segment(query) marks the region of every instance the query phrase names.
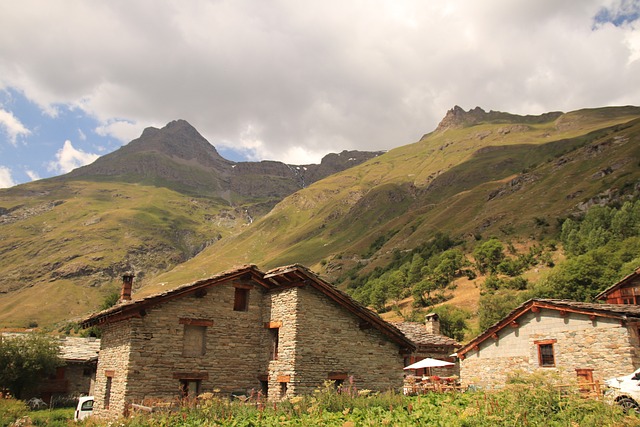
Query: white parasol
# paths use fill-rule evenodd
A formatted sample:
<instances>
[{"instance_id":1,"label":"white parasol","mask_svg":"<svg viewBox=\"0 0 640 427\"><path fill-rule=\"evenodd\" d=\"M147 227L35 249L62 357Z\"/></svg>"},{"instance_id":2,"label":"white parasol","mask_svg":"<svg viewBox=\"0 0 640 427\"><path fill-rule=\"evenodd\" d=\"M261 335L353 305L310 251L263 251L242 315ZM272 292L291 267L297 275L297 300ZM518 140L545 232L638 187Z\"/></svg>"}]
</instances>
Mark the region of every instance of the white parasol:
<instances>
[{"instance_id":1,"label":"white parasol","mask_svg":"<svg viewBox=\"0 0 640 427\"><path fill-rule=\"evenodd\" d=\"M430 368L439 367L452 366L455 364L453 363L442 360L430 358L425 358L408 366L404 368L404 370L421 369L425 368L430 369Z\"/></svg>"}]
</instances>

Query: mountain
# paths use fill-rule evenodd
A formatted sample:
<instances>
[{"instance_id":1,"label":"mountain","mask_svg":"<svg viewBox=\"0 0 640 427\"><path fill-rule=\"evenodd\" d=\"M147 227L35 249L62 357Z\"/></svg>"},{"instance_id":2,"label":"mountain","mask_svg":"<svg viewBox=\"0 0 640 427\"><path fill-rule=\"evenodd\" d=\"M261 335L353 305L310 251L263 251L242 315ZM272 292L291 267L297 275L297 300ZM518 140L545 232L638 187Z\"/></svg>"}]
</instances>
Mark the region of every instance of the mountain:
<instances>
[{"instance_id":1,"label":"mountain","mask_svg":"<svg viewBox=\"0 0 640 427\"><path fill-rule=\"evenodd\" d=\"M91 164L77 169L55 179L59 181L82 180L128 182L165 187L181 193L219 198L222 202L233 206L239 203L260 204L262 210L269 208L286 196L327 176L363 162L382 153L378 152L344 151L339 154L330 154L324 157L320 164L291 165L275 161L249 162L235 162L224 159L216 150L197 130L184 120L176 120L159 129L150 127L144 130L141 136L114 152L101 157Z\"/></svg>"},{"instance_id":2,"label":"mountain","mask_svg":"<svg viewBox=\"0 0 640 427\"><path fill-rule=\"evenodd\" d=\"M107 294L118 286L119 276L125 271L134 269L140 282L182 263L225 236L235 233L269 211L282 198L322 178L377 156L380 152L345 151L325 156L319 165L289 165L279 162L231 162L221 157L213 146L184 120L177 120L160 129L148 128L137 139L88 165L61 176L0 190L0 325L23 326L30 324L49 324L84 313L99 306Z\"/></svg>"},{"instance_id":3,"label":"mountain","mask_svg":"<svg viewBox=\"0 0 640 427\"><path fill-rule=\"evenodd\" d=\"M351 279L392 261L395 256L429 241L438 232L447 233L471 247L477 239L493 235L516 241L542 240L553 233L558 219L580 212L593 203L614 203L640 193L640 108L631 106L590 109L530 116L455 107L447 113L438 127L415 142L357 163L350 152L327 156L318 167L284 165L276 162L236 163L224 160L186 122L176 121L159 130L146 130L140 138L99 161L65 176L0 191L0 292L0 325L52 324L97 309L105 295L117 288L122 271L134 270L136 294L140 296L193 281L248 262L266 268L298 261L345 287ZM178 148L170 143L182 138Z\"/></svg>"},{"instance_id":4,"label":"mountain","mask_svg":"<svg viewBox=\"0 0 640 427\"><path fill-rule=\"evenodd\" d=\"M348 283L350 276L367 273L392 261L395 253L410 250L443 232L472 245L481 237L494 236L515 241L539 240L553 233L557 220L584 211L590 204L619 202L640 192L640 107L613 107L529 116L490 112L477 108L467 113L456 107L448 113L435 131L426 135L418 142L400 147L358 166L333 175L287 197L268 214L237 235L221 240L188 262L156 278L167 286L184 282L190 276L203 277L234 264L251 262L268 267L295 262L303 263L338 283ZM142 293L157 292L158 287L150 285Z\"/></svg>"}]
</instances>

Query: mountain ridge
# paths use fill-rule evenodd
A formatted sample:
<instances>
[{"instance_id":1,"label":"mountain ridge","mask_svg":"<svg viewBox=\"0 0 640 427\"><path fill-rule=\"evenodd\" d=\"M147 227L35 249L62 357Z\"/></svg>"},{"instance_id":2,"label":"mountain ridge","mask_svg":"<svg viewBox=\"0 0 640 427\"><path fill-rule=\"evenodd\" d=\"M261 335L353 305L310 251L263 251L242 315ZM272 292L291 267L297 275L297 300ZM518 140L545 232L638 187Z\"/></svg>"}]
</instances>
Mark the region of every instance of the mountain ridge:
<instances>
[{"instance_id":1,"label":"mountain ridge","mask_svg":"<svg viewBox=\"0 0 640 427\"><path fill-rule=\"evenodd\" d=\"M345 151L326 155L319 164L293 165L277 161L235 162L223 158L211 144L192 126L186 120L174 120L161 129L150 127L145 129L139 137L117 150L99 158L94 162L54 179L60 180L79 179L102 180L119 180L163 186L182 192L217 197L232 205L237 204L239 199L252 199L263 203L266 196L272 202L331 174L360 163L378 155L383 152Z\"/></svg>"},{"instance_id":2,"label":"mountain ridge","mask_svg":"<svg viewBox=\"0 0 640 427\"><path fill-rule=\"evenodd\" d=\"M310 171L277 162L260 162L256 165L231 162L231 170L246 181L241 188L225 187L226 194L182 192L180 186L128 176L97 177L89 175L38 181L0 191L0 325L50 324L94 310L105 295L117 288L122 271L135 271L137 290L143 295L200 279L240 264L255 263L264 268L298 262L347 287L350 275L364 274L392 260L395 252L408 250L431 239L434 232L450 232L473 244L474 235L494 233L515 238L543 237L551 229L533 224L534 216L553 225L553 218L569 214L576 206L606 194L624 198L637 187L638 171L629 160L640 158L640 107L610 107L575 111L535 123L515 115L500 118L430 133L416 142L399 147L302 186L291 182L291 177ZM163 159L170 172L192 171L186 165L171 161L171 156L144 149L149 159ZM353 164L349 152L325 156L322 163L331 168ZM256 197L242 198L243 191L268 191ZM260 168L269 169L269 181L260 177ZM148 130L146 137L156 138L159 130ZM220 178L220 186L233 184ZM285 196L283 189L296 189ZM137 160L137 152L127 158Z\"/></svg>"}]
</instances>

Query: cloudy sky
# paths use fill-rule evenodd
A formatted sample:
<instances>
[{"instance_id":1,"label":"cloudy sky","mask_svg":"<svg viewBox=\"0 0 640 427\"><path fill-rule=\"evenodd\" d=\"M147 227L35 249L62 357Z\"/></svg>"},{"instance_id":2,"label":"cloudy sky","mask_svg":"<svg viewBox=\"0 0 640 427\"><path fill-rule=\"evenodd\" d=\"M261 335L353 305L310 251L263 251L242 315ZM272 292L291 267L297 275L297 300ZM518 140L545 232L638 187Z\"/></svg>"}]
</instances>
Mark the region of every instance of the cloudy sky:
<instances>
[{"instance_id":1,"label":"cloudy sky","mask_svg":"<svg viewBox=\"0 0 640 427\"><path fill-rule=\"evenodd\" d=\"M458 104L466 110L476 107L525 114L613 105L640 105L640 0L317 0L94 0L0 0L0 188L65 173L116 149L138 136L146 126L162 127L172 119L186 119L227 158L235 161L273 159L295 164L316 163L326 154L346 149L381 150L411 143L434 129L447 110Z\"/></svg>"}]
</instances>

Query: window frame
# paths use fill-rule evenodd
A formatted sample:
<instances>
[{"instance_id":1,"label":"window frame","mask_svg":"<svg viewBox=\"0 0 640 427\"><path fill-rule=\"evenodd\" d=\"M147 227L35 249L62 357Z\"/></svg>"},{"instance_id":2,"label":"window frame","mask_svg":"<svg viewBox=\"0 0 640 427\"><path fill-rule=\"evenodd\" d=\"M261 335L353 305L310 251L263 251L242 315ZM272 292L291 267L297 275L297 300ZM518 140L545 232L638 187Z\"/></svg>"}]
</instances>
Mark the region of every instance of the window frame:
<instances>
[{"instance_id":1,"label":"window frame","mask_svg":"<svg viewBox=\"0 0 640 427\"><path fill-rule=\"evenodd\" d=\"M184 325L183 336L183 344L182 357L200 357L206 355L206 343L207 327L200 325ZM195 347L191 348L188 344L195 342L195 338L199 339L198 345L199 349ZM188 340L188 336L191 338Z\"/></svg>"},{"instance_id":2,"label":"window frame","mask_svg":"<svg viewBox=\"0 0 640 427\"><path fill-rule=\"evenodd\" d=\"M201 379L188 378L179 379L179 387L182 399L193 398L197 397L200 393L202 383ZM192 397L190 394L190 384L195 384L195 389Z\"/></svg>"},{"instance_id":3,"label":"window frame","mask_svg":"<svg viewBox=\"0 0 640 427\"><path fill-rule=\"evenodd\" d=\"M234 300L233 311L244 312L248 311L249 308L250 286L234 286Z\"/></svg>"},{"instance_id":4,"label":"window frame","mask_svg":"<svg viewBox=\"0 0 640 427\"><path fill-rule=\"evenodd\" d=\"M270 360L279 360L279 326L274 328L269 328L270 340Z\"/></svg>"},{"instance_id":5,"label":"window frame","mask_svg":"<svg viewBox=\"0 0 640 427\"><path fill-rule=\"evenodd\" d=\"M113 376L111 375L106 375L105 389L104 400L104 408L108 410L110 406L111 400L111 396L113 380Z\"/></svg>"},{"instance_id":6,"label":"window frame","mask_svg":"<svg viewBox=\"0 0 640 427\"><path fill-rule=\"evenodd\" d=\"M538 366L542 368L551 368L556 367L557 363L555 344L557 343L557 339L551 339L547 340L542 340L534 341L534 343L537 347L538 359ZM545 349L550 349L550 354L545 354Z\"/></svg>"}]
</instances>

